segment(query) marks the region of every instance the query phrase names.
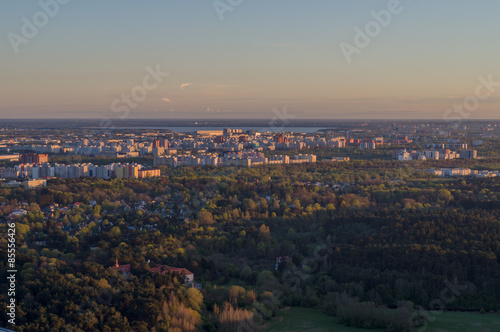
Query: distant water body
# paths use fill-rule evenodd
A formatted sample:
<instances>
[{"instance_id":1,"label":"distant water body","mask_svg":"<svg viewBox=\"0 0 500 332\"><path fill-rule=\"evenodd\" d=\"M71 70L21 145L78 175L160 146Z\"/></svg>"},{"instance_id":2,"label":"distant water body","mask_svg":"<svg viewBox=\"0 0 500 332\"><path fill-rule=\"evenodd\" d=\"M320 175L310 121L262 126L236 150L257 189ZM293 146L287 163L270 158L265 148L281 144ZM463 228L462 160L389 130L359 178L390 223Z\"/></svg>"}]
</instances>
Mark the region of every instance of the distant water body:
<instances>
[{"instance_id":1,"label":"distant water body","mask_svg":"<svg viewBox=\"0 0 500 332\"><path fill-rule=\"evenodd\" d=\"M279 126L271 127L273 126L263 127L252 127L226 126L222 127L206 126L192 126L188 127L176 126L169 126L167 127L115 127L112 129L123 130L129 129L132 130L170 130L174 132L189 133L200 130L222 130L226 128L236 129L240 129L244 132L251 130L256 130L260 132L286 132L309 133L315 133L322 129L333 129L335 128L313 127L299 127Z\"/></svg>"}]
</instances>

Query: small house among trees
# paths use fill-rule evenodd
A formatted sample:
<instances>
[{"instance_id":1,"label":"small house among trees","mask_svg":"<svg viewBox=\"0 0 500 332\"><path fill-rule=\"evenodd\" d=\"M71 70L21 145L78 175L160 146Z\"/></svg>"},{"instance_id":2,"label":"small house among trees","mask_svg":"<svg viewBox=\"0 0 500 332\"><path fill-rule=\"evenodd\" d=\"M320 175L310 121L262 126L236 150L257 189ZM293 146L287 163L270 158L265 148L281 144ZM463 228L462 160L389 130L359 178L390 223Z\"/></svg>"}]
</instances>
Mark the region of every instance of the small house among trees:
<instances>
[{"instance_id":1,"label":"small house among trees","mask_svg":"<svg viewBox=\"0 0 500 332\"><path fill-rule=\"evenodd\" d=\"M185 283L193 285L194 281L194 274L190 271L184 268L172 267L165 265L158 265L158 266L151 268L150 271L155 273L159 273L163 275L166 273L172 273L177 272L180 276L185 278ZM130 264L120 265L117 258L114 266L108 267L111 269L115 269L123 274L127 278L130 276L131 266Z\"/></svg>"}]
</instances>

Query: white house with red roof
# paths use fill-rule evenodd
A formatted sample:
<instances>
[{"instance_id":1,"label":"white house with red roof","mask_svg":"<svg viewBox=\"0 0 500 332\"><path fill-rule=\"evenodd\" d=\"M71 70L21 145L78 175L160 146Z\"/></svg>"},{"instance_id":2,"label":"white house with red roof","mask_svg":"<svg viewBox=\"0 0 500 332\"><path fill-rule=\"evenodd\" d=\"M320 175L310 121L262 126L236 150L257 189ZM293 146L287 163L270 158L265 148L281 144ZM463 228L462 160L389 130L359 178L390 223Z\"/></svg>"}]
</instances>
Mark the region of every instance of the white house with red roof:
<instances>
[{"instance_id":1,"label":"white house with red roof","mask_svg":"<svg viewBox=\"0 0 500 332\"><path fill-rule=\"evenodd\" d=\"M163 275L168 272L168 273L172 273L176 272L181 276L185 277L185 283L188 284L192 284L194 281L194 274L188 270L184 268L171 267L169 266L164 265L160 265L151 269L150 268L151 272L159 273Z\"/></svg>"}]
</instances>

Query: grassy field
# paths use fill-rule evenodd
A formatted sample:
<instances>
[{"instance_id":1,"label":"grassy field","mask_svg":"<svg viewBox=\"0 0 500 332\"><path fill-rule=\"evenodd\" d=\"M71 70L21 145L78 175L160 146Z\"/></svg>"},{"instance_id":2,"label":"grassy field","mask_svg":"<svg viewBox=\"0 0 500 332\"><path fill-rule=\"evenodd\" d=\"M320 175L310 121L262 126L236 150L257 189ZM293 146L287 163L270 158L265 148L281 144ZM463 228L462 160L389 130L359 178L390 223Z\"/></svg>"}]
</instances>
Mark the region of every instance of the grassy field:
<instances>
[{"instance_id":1,"label":"grassy field","mask_svg":"<svg viewBox=\"0 0 500 332\"><path fill-rule=\"evenodd\" d=\"M325 332L364 332L368 331L364 329L348 327L343 325L337 324L336 318L325 314L320 311L314 309L295 307L293 307L287 310L284 310L274 319L266 325L265 331L272 331L293 332L298 331ZM373 330L369 330L370 331L377 332L381 332L386 331L382 329Z\"/></svg>"},{"instance_id":2,"label":"grassy field","mask_svg":"<svg viewBox=\"0 0 500 332\"><path fill-rule=\"evenodd\" d=\"M327 315L317 310L305 308L293 307L289 309L281 311L279 315L271 321L267 323L263 331L272 331L293 332L297 331L326 332L364 332L368 331L377 332L382 332L386 330L382 329L373 329L369 330L358 328L353 328L338 324L336 318ZM457 313L453 312L448 312L436 315L429 315L436 319L426 326L422 331L429 332L495 332L500 331L500 314Z\"/></svg>"},{"instance_id":3,"label":"grassy field","mask_svg":"<svg viewBox=\"0 0 500 332\"><path fill-rule=\"evenodd\" d=\"M447 312L435 316L436 320L430 323L429 328L425 331L434 332L488 332L493 332L500 331L500 314L458 313L460 312Z\"/></svg>"}]
</instances>

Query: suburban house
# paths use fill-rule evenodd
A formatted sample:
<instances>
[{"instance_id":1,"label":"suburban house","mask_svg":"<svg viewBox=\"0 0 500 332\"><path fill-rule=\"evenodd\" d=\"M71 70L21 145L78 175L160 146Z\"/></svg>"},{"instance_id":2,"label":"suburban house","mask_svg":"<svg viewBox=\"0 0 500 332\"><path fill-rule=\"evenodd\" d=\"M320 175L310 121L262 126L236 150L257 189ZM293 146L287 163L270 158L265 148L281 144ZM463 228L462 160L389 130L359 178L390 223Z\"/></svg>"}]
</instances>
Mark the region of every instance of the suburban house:
<instances>
[{"instance_id":1,"label":"suburban house","mask_svg":"<svg viewBox=\"0 0 500 332\"><path fill-rule=\"evenodd\" d=\"M152 273L153 272L163 274L163 275L168 272L169 273L177 272L177 273L182 276L186 278L185 283L188 284L192 284L194 281L194 274L188 270L184 268L171 267L164 265L160 265L158 266L150 269Z\"/></svg>"},{"instance_id":2,"label":"suburban house","mask_svg":"<svg viewBox=\"0 0 500 332\"><path fill-rule=\"evenodd\" d=\"M116 262L114 266L108 267L111 269L115 269L119 272L121 272L124 276L128 278L130 275L130 264L123 265L119 265L118 260L116 257Z\"/></svg>"},{"instance_id":3,"label":"suburban house","mask_svg":"<svg viewBox=\"0 0 500 332\"><path fill-rule=\"evenodd\" d=\"M181 276L185 277L185 283L193 285L194 281L194 274L188 270L184 268L180 268L163 265L158 265L158 266L151 268L150 267L150 271L154 273L159 273L163 275L166 273L172 273L177 272ZM130 264L120 265L118 262L117 258L114 266L108 267L111 269L116 269L117 271L122 273L125 277L129 277L131 268Z\"/></svg>"}]
</instances>

